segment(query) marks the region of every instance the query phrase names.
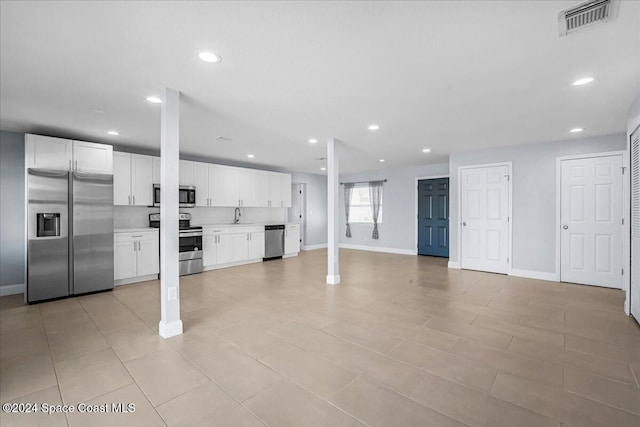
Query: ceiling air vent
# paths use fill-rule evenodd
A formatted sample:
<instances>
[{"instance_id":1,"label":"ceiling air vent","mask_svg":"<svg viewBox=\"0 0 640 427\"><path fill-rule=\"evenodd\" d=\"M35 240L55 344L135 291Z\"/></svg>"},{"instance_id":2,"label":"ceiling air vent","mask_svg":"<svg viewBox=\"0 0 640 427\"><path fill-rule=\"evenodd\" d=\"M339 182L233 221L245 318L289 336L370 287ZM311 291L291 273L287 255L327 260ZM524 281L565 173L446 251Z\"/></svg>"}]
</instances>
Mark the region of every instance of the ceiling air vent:
<instances>
[{"instance_id":1,"label":"ceiling air vent","mask_svg":"<svg viewBox=\"0 0 640 427\"><path fill-rule=\"evenodd\" d=\"M616 16L617 11L619 4L619 0L592 0L566 10L562 11L558 14L560 36L564 36L574 32L591 26L600 23L606 22Z\"/></svg>"}]
</instances>

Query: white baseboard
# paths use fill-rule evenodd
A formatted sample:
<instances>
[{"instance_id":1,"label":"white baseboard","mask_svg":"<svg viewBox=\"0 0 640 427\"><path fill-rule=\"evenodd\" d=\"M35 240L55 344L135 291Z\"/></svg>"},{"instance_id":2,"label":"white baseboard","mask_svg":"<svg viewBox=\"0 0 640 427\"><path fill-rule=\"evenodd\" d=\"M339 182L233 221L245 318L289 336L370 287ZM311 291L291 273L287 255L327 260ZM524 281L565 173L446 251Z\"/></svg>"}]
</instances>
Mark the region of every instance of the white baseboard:
<instances>
[{"instance_id":1,"label":"white baseboard","mask_svg":"<svg viewBox=\"0 0 640 427\"><path fill-rule=\"evenodd\" d=\"M311 245L303 246L302 245L301 250L309 251L307 250L314 250L327 248L328 245L326 244L318 244L316 245Z\"/></svg>"},{"instance_id":2,"label":"white baseboard","mask_svg":"<svg viewBox=\"0 0 640 427\"><path fill-rule=\"evenodd\" d=\"M177 320L172 322L166 323L162 321L159 322L159 335L166 339L177 335L181 335L183 332L183 324L181 320Z\"/></svg>"},{"instance_id":3,"label":"white baseboard","mask_svg":"<svg viewBox=\"0 0 640 427\"><path fill-rule=\"evenodd\" d=\"M263 258L257 258L259 259L245 260L241 261L222 264L218 264L211 266L205 266L203 267L203 271L208 271L226 268L255 263L259 263L263 262Z\"/></svg>"},{"instance_id":4,"label":"white baseboard","mask_svg":"<svg viewBox=\"0 0 640 427\"><path fill-rule=\"evenodd\" d=\"M555 273L535 271L533 270L511 269L509 275L513 276L533 279L551 281L558 281Z\"/></svg>"},{"instance_id":5,"label":"white baseboard","mask_svg":"<svg viewBox=\"0 0 640 427\"><path fill-rule=\"evenodd\" d=\"M448 268L453 269L460 269L460 265L459 262L453 261L448 261Z\"/></svg>"},{"instance_id":6,"label":"white baseboard","mask_svg":"<svg viewBox=\"0 0 640 427\"><path fill-rule=\"evenodd\" d=\"M382 247L363 245L359 245L343 243L339 243L339 248L358 250L387 253L407 255L418 255L416 250L393 248Z\"/></svg>"},{"instance_id":7,"label":"white baseboard","mask_svg":"<svg viewBox=\"0 0 640 427\"><path fill-rule=\"evenodd\" d=\"M326 283L332 285L337 285L340 283L341 279L340 275L327 275L326 278Z\"/></svg>"},{"instance_id":8,"label":"white baseboard","mask_svg":"<svg viewBox=\"0 0 640 427\"><path fill-rule=\"evenodd\" d=\"M297 252L293 252L295 253L291 253L283 255L283 259L287 258L294 257L298 256L300 254Z\"/></svg>"},{"instance_id":9,"label":"white baseboard","mask_svg":"<svg viewBox=\"0 0 640 427\"><path fill-rule=\"evenodd\" d=\"M24 294L25 290L25 284L12 284L14 285L9 285L1 286L0 289L0 297L5 296L20 294Z\"/></svg>"},{"instance_id":10,"label":"white baseboard","mask_svg":"<svg viewBox=\"0 0 640 427\"><path fill-rule=\"evenodd\" d=\"M159 276L158 277L158 273L153 275L140 276L136 277L123 279L119 279L114 281L114 286L118 286L147 281L153 280L157 280Z\"/></svg>"}]
</instances>

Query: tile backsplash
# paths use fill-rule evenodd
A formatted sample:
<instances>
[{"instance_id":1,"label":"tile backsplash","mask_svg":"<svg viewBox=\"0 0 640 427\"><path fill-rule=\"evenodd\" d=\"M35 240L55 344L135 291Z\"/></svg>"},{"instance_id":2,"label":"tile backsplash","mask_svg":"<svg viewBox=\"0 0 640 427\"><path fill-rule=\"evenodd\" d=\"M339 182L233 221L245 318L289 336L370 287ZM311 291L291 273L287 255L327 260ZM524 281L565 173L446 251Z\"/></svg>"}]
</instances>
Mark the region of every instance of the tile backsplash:
<instances>
[{"instance_id":1,"label":"tile backsplash","mask_svg":"<svg viewBox=\"0 0 640 427\"><path fill-rule=\"evenodd\" d=\"M159 212L159 208L120 206L114 206L114 226L116 229L123 228L149 227L149 214ZM188 208L180 209L180 212L192 213L192 225L222 224L233 223L235 208L218 208L203 207L199 208ZM241 212L241 216L240 223L285 223L287 216L287 208L240 208Z\"/></svg>"}]
</instances>

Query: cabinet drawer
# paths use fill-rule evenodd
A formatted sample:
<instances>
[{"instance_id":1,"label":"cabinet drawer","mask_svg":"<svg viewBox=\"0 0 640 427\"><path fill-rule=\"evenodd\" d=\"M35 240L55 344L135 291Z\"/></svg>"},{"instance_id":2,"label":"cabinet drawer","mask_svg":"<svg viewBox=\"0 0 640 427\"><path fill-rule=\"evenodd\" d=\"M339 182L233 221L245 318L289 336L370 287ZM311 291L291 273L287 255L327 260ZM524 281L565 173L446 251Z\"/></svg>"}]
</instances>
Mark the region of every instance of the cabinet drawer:
<instances>
[{"instance_id":1,"label":"cabinet drawer","mask_svg":"<svg viewBox=\"0 0 640 427\"><path fill-rule=\"evenodd\" d=\"M118 232L114 233L114 242L132 241L141 240L153 239L158 237L158 231L146 231L142 232Z\"/></svg>"}]
</instances>

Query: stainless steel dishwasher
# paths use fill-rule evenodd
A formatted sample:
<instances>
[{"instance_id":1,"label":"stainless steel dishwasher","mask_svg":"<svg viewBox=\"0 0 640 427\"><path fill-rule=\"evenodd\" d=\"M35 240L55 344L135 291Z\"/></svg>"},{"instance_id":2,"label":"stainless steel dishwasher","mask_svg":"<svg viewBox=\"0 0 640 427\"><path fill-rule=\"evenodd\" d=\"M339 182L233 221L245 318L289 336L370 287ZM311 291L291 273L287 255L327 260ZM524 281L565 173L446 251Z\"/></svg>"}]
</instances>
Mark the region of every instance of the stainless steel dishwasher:
<instances>
[{"instance_id":1,"label":"stainless steel dishwasher","mask_svg":"<svg viewBox=\"0 0 640 427\"><path fill-rule=\"evenodd\" d=\"M270 259L281 258L284 254L284 239L285 225L265 225L265 260Z\"/></svg>"}]
</instances>

